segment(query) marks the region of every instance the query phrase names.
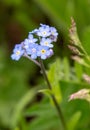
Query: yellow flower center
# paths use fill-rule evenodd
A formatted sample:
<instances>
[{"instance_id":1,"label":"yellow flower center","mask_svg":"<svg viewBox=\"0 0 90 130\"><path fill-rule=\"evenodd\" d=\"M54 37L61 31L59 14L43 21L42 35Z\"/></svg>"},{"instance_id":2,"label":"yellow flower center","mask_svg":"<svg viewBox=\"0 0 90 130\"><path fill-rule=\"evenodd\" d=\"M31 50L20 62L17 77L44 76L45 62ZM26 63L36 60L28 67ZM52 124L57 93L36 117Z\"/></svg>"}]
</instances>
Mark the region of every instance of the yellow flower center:
<instances>
[{"instance_id":1,"label":"yellow flower center","mask_svg":"<svg viewBox=\"0 0 90 130\"><path fill-rule=\"evenodd\" d=\"M44 30L43 34L45 35L46 33Z\"/></svg>"},{"instance_id":2,"label":"yellow flower center","mask_svg":"<svg viewBox=\"0 0 90 130\"><path fill-rule=\"evenodd\" d=\"M20 53L20 51L18 51L17 50L16 55L19 55Z\"/></svg>"},{"instance_id":3,"label":"yellow flower center","mask_svg":"<svg viewBox=\"0 0 90 130\"><path fill-rule=\"evenodd\" d=\"M45 42L45 45L48 45L48 42Z\"/></svg>"},{"instance_id":4,"label":"yellow flower center","mask_svg":"<svg viewBox=\"0 0 90 130\"><path fill-rule=\"evenodd\" d=\"M46 53L46 50L42 49L41 52L42 54Z\"/></svg>"}]
</instances>

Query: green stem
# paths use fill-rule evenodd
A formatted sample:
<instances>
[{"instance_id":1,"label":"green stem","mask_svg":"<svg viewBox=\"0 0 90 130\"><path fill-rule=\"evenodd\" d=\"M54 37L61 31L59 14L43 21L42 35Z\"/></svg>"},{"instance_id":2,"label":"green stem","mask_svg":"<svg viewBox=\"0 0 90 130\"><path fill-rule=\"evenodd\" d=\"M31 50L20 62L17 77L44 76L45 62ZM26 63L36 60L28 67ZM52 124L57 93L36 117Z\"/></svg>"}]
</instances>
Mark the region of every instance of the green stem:
<instances>
[{"instance_id":1,"label":"green stem","mask_svg":"<svg viewBox=\"0 0 90 130\"><path fill-rule=\"evenodd\" d=\"M61 123L62 121L63 129L66 130L66 125L62 112L60 107L59 104L58 104L56 99L54 95L52 94L51 96L55 106L58 113L58 115L59 117ZM45 69L44 65L41 59L40 58L41 69L44 77L47 83L49 89L52 90L52 87L48 79Z\"/></svg>"}]
</instances>

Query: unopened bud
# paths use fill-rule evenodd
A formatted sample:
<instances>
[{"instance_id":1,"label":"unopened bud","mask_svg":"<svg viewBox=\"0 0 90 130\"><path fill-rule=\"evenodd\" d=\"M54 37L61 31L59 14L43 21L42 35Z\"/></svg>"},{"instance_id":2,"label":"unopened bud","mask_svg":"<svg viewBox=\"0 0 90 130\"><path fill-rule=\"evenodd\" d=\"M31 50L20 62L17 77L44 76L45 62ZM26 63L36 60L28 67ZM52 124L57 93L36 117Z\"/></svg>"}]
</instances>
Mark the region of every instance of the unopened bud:
<instances>
[{"instance_id":1,"label":"unopened bud","mask_svg":"<svg viewBox=\"0 0 90 130\"><path fill-rule=\"evenodd\" d=\"M70 34L72 34L76 32L76 24L73 18L71 16L71 26L69 30Z\"/></svg>"},{"instance_id":2,"label":"unopened bud","mask_svg":"<svg viewBox=\"0 0 90 130\"><path fill-rule=\"evenodd\" d=\"M75 46L69 45L68 44L68 48L75 54L80 55L80 52Z\"/></svg>"},{"instance_id":3,"label":"unopened bud","mask_svg":"<svg viewBox=\"0 0 90 130\"><path fill-rule=\"evenodd\" d=\"M75 56L71 56L72 59L80 63L81 65L83 63L83 59L76 55Z\"/></svg>"},{"instance_id":4,"label":"unopened bud","mask_svg":"<svg viewBox=\"0 0 90 130\"><path fill-rule=\"evenodd\" d=\"M69 100L70 101L76 99L84 99L90 102L90 89L81 89L81 90L77 92L70 95Z\"/></svg>"},{"instance_id":5,"label":"unopened bud","mask_svg":"<svg viewBox=\"0 0 90 130\"><path fill-rule=\"evenodd\" d=\"M86 75L88 74L83 74L83 78L86 82L90 84L90 76Z\"/></svg>"},{"instance_id":6,"label":"unopened bud","mask_svg":"<svg viewBox=\"0 0 90 130\"><path fill-rule=\"evenodd\" d=\"M80 47L81 47L81 43L78 36L77 31L76 24L73 18L71 18L71 26L69 30L69 35L71 40L73 41L72 44L77 46Z\"/></svg>"},{"instance_id":7,"label":"unopened bud","mask_svg":"<svg viewBox=\"0 0 90 130\"><path fill-rule=\"evenodd\" d=\"M89 64L87 64L85 60L82 58L76 55L75 56L71 56L72 59L78 62L78 63L87 67L90 68Z\"/></svg>"}]
</instances>

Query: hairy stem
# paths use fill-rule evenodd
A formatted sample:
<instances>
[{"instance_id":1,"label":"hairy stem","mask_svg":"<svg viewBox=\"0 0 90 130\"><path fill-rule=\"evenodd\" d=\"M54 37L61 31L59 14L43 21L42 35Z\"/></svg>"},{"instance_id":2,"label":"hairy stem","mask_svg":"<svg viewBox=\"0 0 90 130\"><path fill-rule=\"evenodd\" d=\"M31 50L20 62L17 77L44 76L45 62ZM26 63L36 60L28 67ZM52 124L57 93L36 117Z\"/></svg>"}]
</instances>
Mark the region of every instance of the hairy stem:
<instances>
[{"instance_id":1,"label":"hairy stem","mask_svg":"<svg viewBox=\"0 0 90 130\"><path fill-rule=\"evenodd\" d=\"M54 95L52 94L51 96L55 106L58 113L58 114L60 121L61 123L62 121L63 129L66 130L66 124L64 119L63 114L59 105ZM52 87L48 79L45 69L44 65L42 60L40 58L40 63L41 67L40 65L42 71L43 77L44 75L45 80L47 83L49 89L52 90Z\"/></svg>"}]
</instances>

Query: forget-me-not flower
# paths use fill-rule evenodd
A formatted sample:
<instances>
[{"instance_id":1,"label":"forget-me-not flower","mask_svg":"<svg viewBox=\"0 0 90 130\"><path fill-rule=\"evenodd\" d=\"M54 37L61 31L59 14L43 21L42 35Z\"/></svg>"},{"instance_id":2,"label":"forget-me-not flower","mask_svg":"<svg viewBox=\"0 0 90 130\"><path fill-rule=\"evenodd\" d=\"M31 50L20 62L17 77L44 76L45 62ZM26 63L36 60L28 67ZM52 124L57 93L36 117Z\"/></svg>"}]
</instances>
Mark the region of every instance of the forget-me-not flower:
<instances>
[{"instance_id":1,"label":"forget-me-not flower","mask_svg":"<svg viewBox=\"0 0 90 130\"><path fill-rule=\"evenodd\" d=\"M39 45L34 43L35 44L31 44L27 50L27 54L31 56L30 57L33 59L36 59L37 58L37 54L38 48Z\"/></svg>"},{"instance_id":2,"label":"forget-me-not flower","mask_svg":"<svg viewBox=\"0 0 90 130\"><path fill-rule=\"evenodd\" d=\"M49 48L46 46L39 46L38 49L37 56L38 56L42 59L47 59L45 58L50 57L51 53Z\"/></svg>"},{"instance_id":3,"label":"forget-me-not flower","mask_svg":"<svg viewBox=\"0 0 90 130\"><path fill-rule=\"evenodd\" d=\"M39 40L36 38L35 39L31 33L29 33L28 37L29 43L35 43Z\"/></svg>"},{"instance_id":4,"label":"forget-me-not flower","mask_svg":"<svg viewBox=\"0 0 90 130\"><path fill-rule=\"evenodd\" d=\"M57 32L56 28L52 27L50 27L51 36L50 36L52 40L52 41L56 42L57 40L58 33Z\"/></svg>"},{"instance_id":5,"label":"forget-me-not flower","mask_svg":"<svg viewBox=\"0 0 90 130\"><path fill-rule=\"evenodd\" d=\"M51 35L55 36L59 36L58 35L57 31L55 27L50 27L50 29Z\"/></svg>"},{"instance_id":6,"label":"forget-me-not flower","mask_svg":"<svg viewBox=\"0 0 90 130\"><path fill-rule=\"evenodd\" d=\"M49 38L42 38L40 42L41 45L50 47L51 49L53 46L54 45L50 43L52 43L52 40Z\"/></svg>"},{"instance_id":7,"label":"forget-me-not flower","mask_svg":"<svg viewBox=\"0 0 90 130\"><path fill-rule=\"evenodd\" d=\"M13 60L17 60L18 61L24 53L25 51L22 47L22 43L20 44L16 44L14 50L13 51L13 55L12 53L11 57Z\"/></svg>"},{"instance_id":8,"label":"forget-me-not flower","mask_svg":"<svg viewBox=\"0 0 90 130\"><path fill-rule=\"evenodd\" d=\"M40 24L40 27L37 29L32 30L34 31L29 32L28 38L25 39L22 43L15 45L15 48L13 50L13 54L11 56L12 59L15 60L19 60L22 55L23 57L23 55L27 57L27 56L34 60L35 60L39 57L44 60L53 55L53 46L52 42L56 42L58 34L56 28L52 27L49 26L44 24Z\"/></svg>"},{"instance_id":9,"label":"forget-me-not flower","mask_svg":"<svg viewBox=\"0 0 90 130\"><path fill-rule=\"evenodd\" d=\"M29 39L25 39L23 43L23 48L27 50L29 48L30 44Z\"/></svg>"},{"instance_id":10,"label":"forget-me-not flower","mask_svg":"<svg viewBox=\"0 0 90 130\"><path fill-rule=\"evenodd\" d=\"M42 25L41 23L41 25L37 31L36 34L41 37L46 37L50 36L51 32L50 34L50 27L46 25Z\"/></svg>"}]
</instances>

